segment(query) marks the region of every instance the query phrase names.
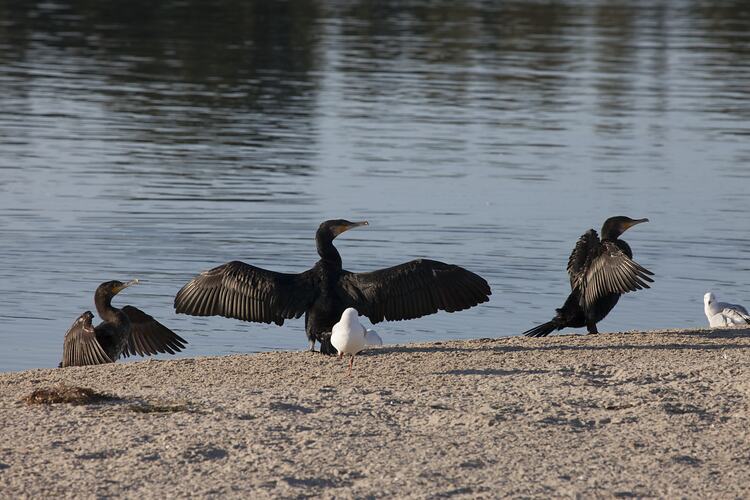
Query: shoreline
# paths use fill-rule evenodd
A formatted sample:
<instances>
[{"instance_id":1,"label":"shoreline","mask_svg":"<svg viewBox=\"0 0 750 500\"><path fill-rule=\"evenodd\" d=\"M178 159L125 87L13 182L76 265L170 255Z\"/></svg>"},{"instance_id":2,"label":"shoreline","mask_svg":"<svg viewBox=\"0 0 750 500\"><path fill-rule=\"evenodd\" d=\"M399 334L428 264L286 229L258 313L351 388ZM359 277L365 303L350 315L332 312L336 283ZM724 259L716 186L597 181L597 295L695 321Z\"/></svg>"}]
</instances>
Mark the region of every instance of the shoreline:
<instances>
[{"instance_id":1,"label":"shoreline","mask_svg":"<svg viewBox=\"0 0 750 500\"><path fill-rule=\"evenodd\" d=\"M495 497L499 496L740 497L750 494L750 328L561 335L538 339L514 337L382 346L356 357L353 378L346 377L346 361L307 352L271 352L215 357L186 358L60 369L38 369L0 374L0 427L4 429L0 453L0 493L12 498L120 496L315 497ZM118 399L87 405L32 405L20 401L35 389L63 384L90 388Z\"/></svg>"}]
</instances>

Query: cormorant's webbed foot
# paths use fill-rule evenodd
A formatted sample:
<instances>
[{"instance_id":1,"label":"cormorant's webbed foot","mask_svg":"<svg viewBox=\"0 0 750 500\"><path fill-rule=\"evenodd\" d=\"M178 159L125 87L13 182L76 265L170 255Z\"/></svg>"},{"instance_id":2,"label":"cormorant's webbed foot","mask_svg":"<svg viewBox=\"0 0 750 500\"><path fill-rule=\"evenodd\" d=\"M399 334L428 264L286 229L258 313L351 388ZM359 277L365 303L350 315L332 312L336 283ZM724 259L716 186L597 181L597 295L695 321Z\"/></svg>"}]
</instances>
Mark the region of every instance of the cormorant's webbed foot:
<instances>
[{"instance_id":1,"label":"cormorant's webbed foot","mask_svg":"<svg viewBox=\"0 0 750 500\"><path fill-rule=\"evenodd\" d=\"M588 323L587 326L588 334L598 334L598 331L595 323Z\"/></svg>"}]
</instances>

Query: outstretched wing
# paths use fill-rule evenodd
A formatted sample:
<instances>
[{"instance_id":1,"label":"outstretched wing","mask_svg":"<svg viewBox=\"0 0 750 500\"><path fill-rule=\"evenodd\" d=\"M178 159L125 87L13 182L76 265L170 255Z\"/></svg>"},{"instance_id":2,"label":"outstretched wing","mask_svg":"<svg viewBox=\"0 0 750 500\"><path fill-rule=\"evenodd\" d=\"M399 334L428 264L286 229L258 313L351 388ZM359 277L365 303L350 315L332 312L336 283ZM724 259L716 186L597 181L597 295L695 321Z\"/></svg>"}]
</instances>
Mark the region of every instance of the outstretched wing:
<instances>
[{"instance_id":1,"label":"outstretched wing","mask_svg":"<svg viewBox=\"0 0 750 500\"><path fill-rule=\"evenodd\" d=\"M590 229L579 238L569 258L567 269L570 278L571 290L578 288L584 277L588 262L593 257L597 255L601 248L601 244L598 234L594 229Z\"/></svg>"},{"instance_id":2,"label":"outstretched wing","mask_svg":"<svg viewBox=\"0 0 750 500\"><path fill-rule=\"evenodd\" d=\"M488 283L481 277L461 267L425 259L418 259L403 264L369 273L352 273L344 270L339 280L338 292L347 305L356 308L359 313L368 317L373 324L385 320L402 320L411 319L435 313L439 310L453 312L466 309L489 300L491 293Z\"/></svg>"},{"instance_id":3,"label":"outstretched wing","mask_svg":"<svg viewBox=\"0 0 750 500\"><path fill-rule=\"evenodd\" d=\"M122 353L123 357L136 354L142 356L164 353L174 354L186 347L187 341L143 311L130 305L121 308L128 318L131 326L126 346Z\"/></svg>"},{"instance_id":4,"label":"outstretched wing","mask_svg":"<svg viewBox=\"0 0 750 500\"><path fill-rule=\"evenodd\" d=\"M282 324L285 319L298 318L310 308L318 294L315 284L314 275L310 270L300 274L285 274L266 270L237 261L233 261L202 273L189 282L177 293L174 303L176 312L199 316L208 316L217 315L247 321Z\"/></svg>"},{"instance_id":5,"label":"outstretched wing","mask_svg":"<svg viewBox=\"0 0 750 500\"><path fill-rule=\"evenodd\" d=\"M93 316L90 311L87 311L77 318L65 335L63 351L62 367L74 366L95 365L114 362L105 352L96 338L95 331L91 321Z\"/></svg>"},{"instance_id":6,"label":"outstretched wing","mask_svg":"<svg viewBox=\"0 0 750 500\"><path fill-rule=\"evenodd\" d=\"M654 282L650 277L653 273L636 263L617 245L610 241L604 241L589 256L589 261L576 284L580 290L580 304L586 311L601 297L615 293L621 294L645 288L650 288L647 282Z\"/></svg>"}]
</instances>

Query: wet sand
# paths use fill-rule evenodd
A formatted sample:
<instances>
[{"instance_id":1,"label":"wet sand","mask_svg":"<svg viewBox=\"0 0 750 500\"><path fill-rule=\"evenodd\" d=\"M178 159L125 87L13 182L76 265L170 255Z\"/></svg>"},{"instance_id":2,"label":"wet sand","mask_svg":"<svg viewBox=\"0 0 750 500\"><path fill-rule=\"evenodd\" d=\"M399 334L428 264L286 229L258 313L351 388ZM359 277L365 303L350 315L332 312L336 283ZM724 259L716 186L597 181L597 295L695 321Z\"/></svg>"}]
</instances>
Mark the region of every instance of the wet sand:
<instances>
[{"instance_id":1,"label":"wet sand","mask_svg":"<svg viewBox=\"0 0 750 500\"><path fill-rule=\"evenodd\" d=\"M750 329L556 336L544 339L508 338L381 347L356 358L352 378L348 378L344 361L302 351L133 363L0 374L0 498L58 497L87 498L114 495L133 498L202 496L255 498L272 497L538 497L656 497L733 498L750 496ZM119 399L86 405L33 405L20 401L36 389L64 384L91 388Z\"/></svg>"}]
</instances>

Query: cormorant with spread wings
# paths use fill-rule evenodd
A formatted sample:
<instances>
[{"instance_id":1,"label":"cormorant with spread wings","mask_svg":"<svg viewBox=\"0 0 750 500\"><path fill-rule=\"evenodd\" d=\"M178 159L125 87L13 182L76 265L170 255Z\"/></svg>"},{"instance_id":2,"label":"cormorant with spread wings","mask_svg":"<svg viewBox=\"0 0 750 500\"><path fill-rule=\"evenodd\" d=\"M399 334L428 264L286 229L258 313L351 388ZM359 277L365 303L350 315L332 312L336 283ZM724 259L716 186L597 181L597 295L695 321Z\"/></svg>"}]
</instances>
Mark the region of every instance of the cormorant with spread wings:
<instances>
[{"instance_id":1,"label":"cormorant with spread wings","mask_svg":"<svg viewBox=\"0 0 750 500\"><path fill-rule=\"evenodd\" d=\"M619 238L622 233L634 225L648 221L648 219L633 219L623 216L608 218L602 226L601 241L595 230L591 229L581 236L570 256L567 268L572 291L563 306L556 310L557 314L552 320L526 331L523 335L531 337L542 337L567 327L586 327L589 333L594 334L598 333L596 325L616 306L621 294L649 287L648 282L653 282L653 273L632 260L632 252L628 244Z\"/></svg>"},{"instance_id":2,"label":"cormorant with spread wings","mask_svg":"<svg viewBox=\"0 0 750 500\"><path fill-rule=\"evenodd\" d=\"M356 227L369 225L367 221L355 222L339 219L325 221L318 228L315 239L320 260L309 270L298 274L287 274L270 271L237 261L233 261L201 273L188 283L177 293L174 303L176 312L199 316L220 316L255 322L282 324L287 319L298 318L305 314L305 327L311 350L320 341L322 353L335 354L337 350L330 344L330 332L346 308L352 307L373 322L413 319L442 310L453 312L466 309L489 300L490 287L483 278L461 267L427 259L417 259L396 266L367 273L353 273L343 269L341 257L332 241L343 232Z\"/></svg>"},{"instance_id":3,"label":"cormorant with spread wings","mask_svg":"<svg viewBox=\"0 0 750 500\"><path fill-rule=\"evenodd\" d=\"M111 301L114 296L124 289L139 282L133 280L127 283L116 281L105 282L98 286L95 293L95 304L98 314L104 321L95 327L91 324L94 317L90 311L85 312L77 318L64 337L63 357L60 367L94 365L114 362L119 358L137 354L143 356L164 353L172 354L183 349L188 342L146 313L134 306L125 306L119 309L112 306Z\"/></svg>"}]
</instances>

